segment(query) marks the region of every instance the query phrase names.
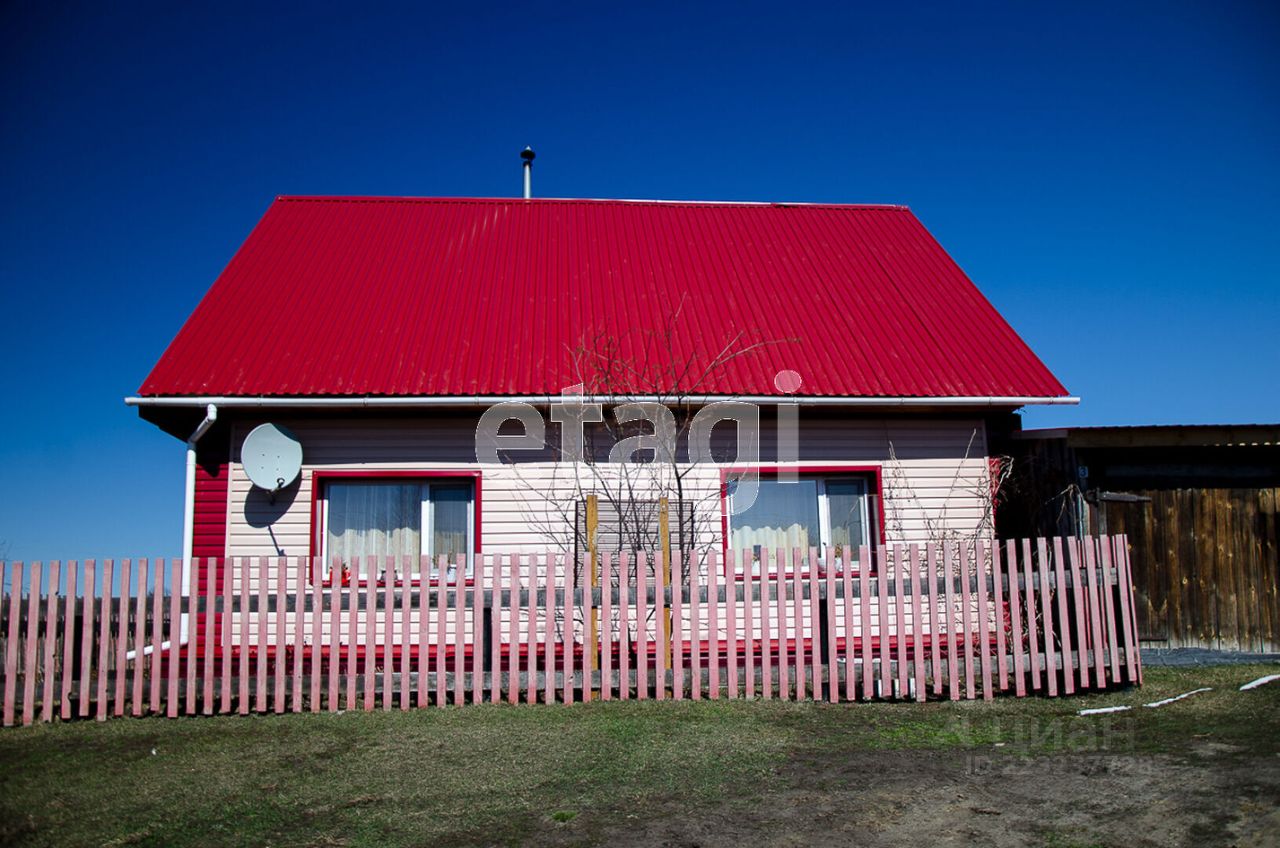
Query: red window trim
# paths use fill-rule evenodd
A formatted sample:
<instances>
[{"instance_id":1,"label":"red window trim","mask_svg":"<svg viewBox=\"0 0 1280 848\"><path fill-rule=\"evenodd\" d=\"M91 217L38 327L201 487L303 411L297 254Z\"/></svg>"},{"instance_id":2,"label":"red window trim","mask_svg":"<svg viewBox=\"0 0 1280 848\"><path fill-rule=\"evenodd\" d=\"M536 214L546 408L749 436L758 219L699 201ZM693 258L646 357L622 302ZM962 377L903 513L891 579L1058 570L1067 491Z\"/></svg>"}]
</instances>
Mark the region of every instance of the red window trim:
<instances>
[{"instance_id":1,"label":"red window trim","mask_svg":"<svg viewBox=\"0 0 1280 848\"><path fill-rule=\"evenodd\" d=\"M775 477L781 473L795 473L799 476L830 476L844 474L870 476L874 481L874 490L877 500L877 523L880 547L886 545L882 475L882 466L863 464L835 464L816 466L756 465L723 467L720 471L720 490L722 513L721 529L722 533L722 570L726 578L732 577L738 580L751 579L756 580L777 576L768 574L756 575L740 574L728 575L729 536L728 520L728 481L730 477L754 472L762 477ZM871 576L875 575L873 550L873 564L867 573Z\"/></svg>"},{"instance_id":2,"label":"red window trim","mask_svg":"<svg viewBox=\"0 0 1280 848\"><path fill-rule=\"evenodd\" d=\"M323 574L323 564L318 562L322 545L319 507L323 485L326 481L336 479L448 479L469 480L473 483L474 543L474 554L478 557L482 552L482 471L466 469L442 469L424 470L344 469L340 470L317 470L311 472L310 558L312 563L311 579L314 584L318 578L317 569ZM419 585L422 581L422 577L397 579L394 585ZM370 580L359 578L342 582L346 586L367 586ZM326 575L323 579L323 586L330 587L334 585L332 578ZM439 577L428 579L427 585L437 585L441 582ZM472 585L473 577L464 580L464 585ZM386 581L378 581L381 586Z\"/></svg>"}]
</instances>

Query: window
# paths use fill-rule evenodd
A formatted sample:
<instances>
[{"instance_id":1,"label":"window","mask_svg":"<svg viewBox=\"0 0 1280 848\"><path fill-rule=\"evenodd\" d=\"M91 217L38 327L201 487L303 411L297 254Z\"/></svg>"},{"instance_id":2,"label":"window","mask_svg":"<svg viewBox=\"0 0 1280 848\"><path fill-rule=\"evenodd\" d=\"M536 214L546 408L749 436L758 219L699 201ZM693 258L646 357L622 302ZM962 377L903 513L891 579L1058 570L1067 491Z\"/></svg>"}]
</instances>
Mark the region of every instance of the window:
<instances>
[{"instance_id":1,"label":"window","mask_svg":"<svg viewBox=\"0 0 1280 848\"><path fill-rule=\"evenodd\" d=\"M734 503L737 487L735 479L727 481L728 509L728 549L735 551L750 551L752 574L766 573L774 562L776 549L806 549L816 546L824 558L840 559L848 549L852 561L858 559L859 547L879 542L877 497L870 477L863 475L837 476L803 476L797 481L785 482L765 477L759 478L757 496L749 506ZM745 507L740 513L734 506ZM762 557L767 565L761 568Z\"/></svg>"},{"instance_id":2,"label":"window","mask_svg":"<svg viewBox=\"0 0 1280 848\"><path fill-rule=\"evenodd\" d=\"M615 554L625 551L630 555L643 550L656 560L663 549L661 530L660 501L651 499L628 499L620 502L600 495L597 500L597 552ZM693 501L671 499L668 503L668 543L672 551L682 550L686 553L693 550L695 542L694 505ZM575 560L581 580L588 552L587 529L587 501L579 500L576 505ZM633 557L631 580L634 586L635 580Z\"/></svg>"},{"instance_id":3,"label":"window","mask_svg":"<svg viewBox=\"0 0 1280 848\"><path fill-rule=\"evenodd\" d=\"M431 557L429 578L439 577L434 558L443 554L448 561L447 579L455 578L455 555L466 554L466 574L471 574L474 548L474 486L471 480L443 479L333 479L324 483L321 519L322 556L332 580L336 568L347 576L368 579L368 557L373 557L382 571L387 557L410 558L408 576L420 576L422 554ZM380 572L375 578L385 579Z\"/></svg>"}]
</instances>

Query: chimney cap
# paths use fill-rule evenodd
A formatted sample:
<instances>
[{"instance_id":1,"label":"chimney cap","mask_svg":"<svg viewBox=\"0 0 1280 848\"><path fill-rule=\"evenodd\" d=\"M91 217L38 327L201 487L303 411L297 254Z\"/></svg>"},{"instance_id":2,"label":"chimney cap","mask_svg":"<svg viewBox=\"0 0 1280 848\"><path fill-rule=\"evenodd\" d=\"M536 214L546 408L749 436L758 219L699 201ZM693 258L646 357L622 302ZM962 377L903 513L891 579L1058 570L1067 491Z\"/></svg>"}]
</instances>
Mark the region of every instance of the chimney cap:
<instances>
[{"instance_id":1,"label":"chimney cap","mask_svg":"<svg viewBox=\"0 0 1280 848\"><path fill-rule=\"evenodd\" d=\"M534 151L531 147L527 146L520 153L521 158L528 162L532 162L536 155Z\"/></svg>"}]
</instances>

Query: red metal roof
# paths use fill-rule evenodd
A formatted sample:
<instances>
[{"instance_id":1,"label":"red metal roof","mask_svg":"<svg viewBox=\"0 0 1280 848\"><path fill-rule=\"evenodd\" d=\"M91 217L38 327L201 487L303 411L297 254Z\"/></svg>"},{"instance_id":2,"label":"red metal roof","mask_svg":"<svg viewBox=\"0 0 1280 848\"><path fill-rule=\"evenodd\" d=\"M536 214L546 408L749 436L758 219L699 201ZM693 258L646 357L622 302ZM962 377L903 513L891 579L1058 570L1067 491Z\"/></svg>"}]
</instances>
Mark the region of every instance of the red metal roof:
<instances>
[{"instance_id":1,"label":"red metal roof","mask_svg":"<svg viewBox=\"0 0 1280 848\"><path fill-rule=\"evenodd\" d=\"M804 379L799 395L847 397L1055 397L1067 392L906 207L588 200L329 198L278 197L167 349L139 391L143 396L404 396L555 395L586 378L588 392L671 393L671 371L692 362L697 373L722 353L759 345L715 368L700 381L688 375L679 390L710 395L776 395L775 374L791 368ZM607 363L620 366L604 386Z\"/></svg>"}]
</instances>

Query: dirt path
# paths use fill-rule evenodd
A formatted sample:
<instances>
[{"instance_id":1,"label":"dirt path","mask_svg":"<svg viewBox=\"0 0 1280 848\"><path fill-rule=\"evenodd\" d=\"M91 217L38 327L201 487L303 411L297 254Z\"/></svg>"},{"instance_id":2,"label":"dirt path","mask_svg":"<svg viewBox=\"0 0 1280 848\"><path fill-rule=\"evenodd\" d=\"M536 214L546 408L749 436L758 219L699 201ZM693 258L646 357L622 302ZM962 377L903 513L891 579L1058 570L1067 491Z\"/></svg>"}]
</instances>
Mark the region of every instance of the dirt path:
<instances>
[{"instance_id":1,"label":"dirt path","mask_svg":"<svg viewBox=\"0 0 1280 848\"><path fill-rule=\"evenodd\" d=\"M528 844L597 844L675 848L740 848L751 846L855 845L860 846L1097 846L1280 846L1280 756L1244 757L1237 751L1205 747L1189 758L1135 755L1070 755L1028 759L997 753L892 751L862 753L836 761L811 760L790 766L784 790L707 809L683 810L674 803L659 820L636 817L622 826L593 822L589 813L566 825L550 825Z\"/></svg>"}]
</instances>

